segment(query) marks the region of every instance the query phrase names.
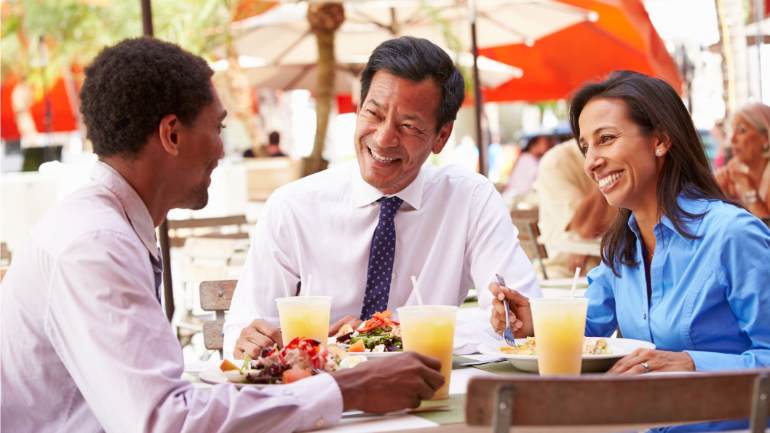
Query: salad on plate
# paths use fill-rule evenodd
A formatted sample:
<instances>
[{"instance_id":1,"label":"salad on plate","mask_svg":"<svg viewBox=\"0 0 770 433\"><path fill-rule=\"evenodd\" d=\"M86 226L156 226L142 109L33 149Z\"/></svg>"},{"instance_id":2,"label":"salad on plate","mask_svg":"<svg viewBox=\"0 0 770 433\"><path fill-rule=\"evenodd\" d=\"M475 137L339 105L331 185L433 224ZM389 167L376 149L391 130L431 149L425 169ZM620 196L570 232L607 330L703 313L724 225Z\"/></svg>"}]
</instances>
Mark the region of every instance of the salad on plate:
<instances>
[{"instance_id":1,"label":"salad on plate","mask_svg":"<svg viewBox=\"0 0 770 433\"><path fill-rule=\"evenodd\" d=\"M399 352L403 351L403 347L400 330L400 326L398 321L393 320L391 311L388 310L376 313L369 319L363 322L355 329L349 324L343 326L337 334L335 343L349 353L376 353Z\"/></svg>"},{"instance_id":2,"label":"salad on plate","mask_svg":"<svg viewBox=\"0 0 770 433\"><path fill-rule=\"evenodd\" d=\"M306 338L295 338L289 344L282 348L275 346L263 349L258 359L245 358L240 368L228 360L224 360L220 365L220 369L229 382L239 383L262 384L266 385L275 384L288 384L324 372L332 372L342 368L351 368L366 359L354 359L359 357L349 357L334 348L326 348L317 340Z\"/></svg>"}]
</instances>

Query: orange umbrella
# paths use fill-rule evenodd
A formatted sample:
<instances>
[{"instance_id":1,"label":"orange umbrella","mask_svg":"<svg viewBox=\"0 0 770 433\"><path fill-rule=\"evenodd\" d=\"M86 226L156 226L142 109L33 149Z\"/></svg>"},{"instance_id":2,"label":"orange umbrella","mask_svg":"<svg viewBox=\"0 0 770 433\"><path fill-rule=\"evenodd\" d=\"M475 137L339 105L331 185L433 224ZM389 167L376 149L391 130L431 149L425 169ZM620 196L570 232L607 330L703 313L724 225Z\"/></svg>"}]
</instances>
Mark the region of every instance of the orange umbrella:
<instances>
[{"instance_id":1,"label":"orange umbrella","mask_svg":"<svg viewBox=\"0 0 770 433\"><path fill-rule=\"evenodd\" d=\"M636 71L661 78L681 92L682 83L677 67L654 28L640 0L558 0L565 3L594 11L598 17L597 21L580 23L537 40L533 45L515 44L481 49L479 53L493 59L519 67L525 72L522 78L514 79L484 93L485 101L536 101L567 98L575 90L588 81L603 79L612 70L624 69Z\"/></svg>"},{"instance_id":2,"label":"orange umbrella","mask_svg":"<svg viewBox=\"0 0 770 433\"><path fill-rule=\"evenodd\" d=\"M59 77L52 87L47 90L45 95L35 101L30 109L36 127L39 132L67 132L77 130L77 123L75 111L70 101L64 81ZM2 108L0 118L0 138L8 140L19 139L20 135L12 107L11 95L16 84L16 79L9 79L0 86L0 104ZM46 131L46 99L50 105L50 111L51 119L50 130Z\"/></svg>"}]
</instances>

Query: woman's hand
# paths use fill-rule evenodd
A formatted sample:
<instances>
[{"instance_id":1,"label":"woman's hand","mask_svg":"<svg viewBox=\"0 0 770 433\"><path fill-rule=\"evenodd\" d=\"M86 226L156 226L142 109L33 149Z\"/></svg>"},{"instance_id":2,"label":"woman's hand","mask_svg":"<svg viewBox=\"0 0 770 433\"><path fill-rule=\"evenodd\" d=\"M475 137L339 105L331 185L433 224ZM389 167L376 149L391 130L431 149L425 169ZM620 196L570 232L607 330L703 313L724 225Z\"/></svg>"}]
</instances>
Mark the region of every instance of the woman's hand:
<instances>
[{"instance_id":1,"label":"woman's hand","mask_svg":"<svg viewBox=\"0 0 770 433\"><path fill-rule=\"evenodd\" d=\"M737 159L733 158L726 166L736 196L742 199L744 193L755 190L756 189L752 180L750 177L748 167Z\"/></svg>"},{"instance_id":2,"label":"woman's hand","mask_svg":"<svg viewBox=\"0 0 770 433\"><path fill-rule=\"evenodd\" d=\"M621 359L608 371L608 374L640 374L655 371L695 371L694 362L688 353L684 352L675 352L647 349L636 349L635 351Z\"/></svg>"},{"instance_id":3,"label":"woman's hand","mask_svg":"<svg viewBox=\"0 0 770 433\"><path fill-rule=\"evenodd\" d=\"M510 323L512 332L516 338L521 338L533 335L532 315L528 298L516 291L499 285L495 283L491 283L489 289L493 295L492 310L490 321L492 328L499 334L503 333L505 326L505 307L502 301L507 298L510 310Z\"/></svg>"},{"instance_id":4,"label":"woman's hand","mask_svg":"<svg viewBox=\"0 0 770 433\"><path fill-rule=\"evenodd\" d=\"M727 166L717 169L714 173L715 178L720 189L729 197L734 198L738 196L735 190L729 169Z\"/></svg>"}]
</instances>

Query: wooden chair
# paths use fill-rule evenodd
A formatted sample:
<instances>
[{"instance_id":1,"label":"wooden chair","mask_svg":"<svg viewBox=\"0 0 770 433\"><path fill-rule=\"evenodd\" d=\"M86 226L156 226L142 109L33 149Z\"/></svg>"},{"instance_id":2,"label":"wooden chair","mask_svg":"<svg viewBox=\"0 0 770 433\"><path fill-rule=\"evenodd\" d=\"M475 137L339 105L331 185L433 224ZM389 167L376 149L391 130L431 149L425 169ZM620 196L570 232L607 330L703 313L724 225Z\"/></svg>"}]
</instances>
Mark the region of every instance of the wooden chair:
<instances>
[{"instance_id":1,"label":"wooden chair","mask_svg":"<svg viewBox=\"0 0 770 433\"><path fill-rule=\"evenodd\" d=\"M548 257L545 246L539 242L540 231L538 227L539 209L515 209L510 212L513 224L519 230L519 240L523 250L532 261L537 260L544 279L548 279L546 268L543 260Z\"/></svg>"},{"instance_id":2,"label":"wooden chair","mask_svg":"<svg viewBox=\"0 0 770 433\"><path fill-rule=\"evenodd\" d=\"M219 351L221 358L223 355L223 329L225 313L229 309L237 280L221 280L217 281L202 281L199 287L201 308L206 311L211 311L215 312L215 320L203 321L203 329L204 345L207 349Z\"/></svg>"},{"instance_id":3,"label":"wooden chair","mask_svg":"<svg viewBox=\"0 0 770 433\"><path fill-rule=\"evenodd\" d=\"M236 215L219 217L176 220L168 220L170 247L180 247L184 246L186 239L190 237L226 239L248 239L248 222L245 215Z\"/></svg>"},{"instance_id":4,"label":"wooden chair","mask_svg":"<svg viewBox=\"0 0 770 433\"><path fill-rule=\"evenodd\" d=\"M752 432L764 432L768 419L770 391L770 369L729 372L689 374L623 376L591 375L572 377L547 377L524 375L497 376L472 378L469 383L466 401L466 423L472 426L492 426L495 433L509 432L511 426L524 427L549 427L562 430L604 426L625 429L733 419L750 418Z\"/></svg>"},{"instance_id":5,"label":"wooden chair","mask_svg":"<svg viewBox=\"0 0 770 433\"><path fill-rule=\"evenodd\" d=\"M291 159L287 157L279 157L277 158L259 158L253 161L248 161L246 174L247 190L247 196L249 201L254 202L265 202L276 188L301 178L302 161Z\"/></svg>"}]
</instances>

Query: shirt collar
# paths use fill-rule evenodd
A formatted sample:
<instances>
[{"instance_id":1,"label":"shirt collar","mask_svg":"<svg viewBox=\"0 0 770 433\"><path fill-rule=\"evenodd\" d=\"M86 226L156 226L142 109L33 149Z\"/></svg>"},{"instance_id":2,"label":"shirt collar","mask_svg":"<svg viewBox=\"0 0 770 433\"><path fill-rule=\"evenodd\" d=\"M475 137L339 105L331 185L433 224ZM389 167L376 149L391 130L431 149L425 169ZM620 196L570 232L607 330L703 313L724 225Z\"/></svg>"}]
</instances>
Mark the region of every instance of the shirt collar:
<instances>
[{"instance_id":1,"label":"shirt collar","mask_svg":"<svg viewBox=\"0 0 770 433\"><path fill-rule=\"evenodd\" d=\"M688 213L698 215L705 214L711 206L709 200L697 198L688 197L686 192L681 192L677 199L678 204L682 210ZM693 218L689 218L683 215L681 220L683 229L691 235L700 236L699 230L702 218L697 217ZM679 236L683 236L676 228L674 224L668 216L664 215L656 226L661 225ZM641 239L640 231L634 214L632 212L628 221L628 226L637 237Z\"/></svg>"},{"instance_id":2,"label":"shirt collar","mask_svg":"<svg viewBox=\"0 0 770 433\"><path fill-rule=\"evenodd\" d=\"M408 205L415 210L419 210L422 204L423 188L427 174L427 168L422 166L418 175L408 186L395 194L390 195L386 195L376 188L365 181L361 175L359 166L356 162L353 166L351 175L352 179L352 198L354 206L359 207L365 207L375 202L382 197L387 196L396 196L402 199Z\"/></svg>"},{"instance_id":3,"label":"shirt collar","mask_svg":"<svg viewBox=\"0 0 770 433\"><path fill-rule=\"evenodd\" d=\"M98 184L103 186L113 193L119 200L128 219L131 225L150 254L157 260L159 260L159 255L155 233L154 223L148 209L138 194L128 182L111 166L101 161L97 161L91 173L91 179Z\"/></svg>"}]
</instances>

